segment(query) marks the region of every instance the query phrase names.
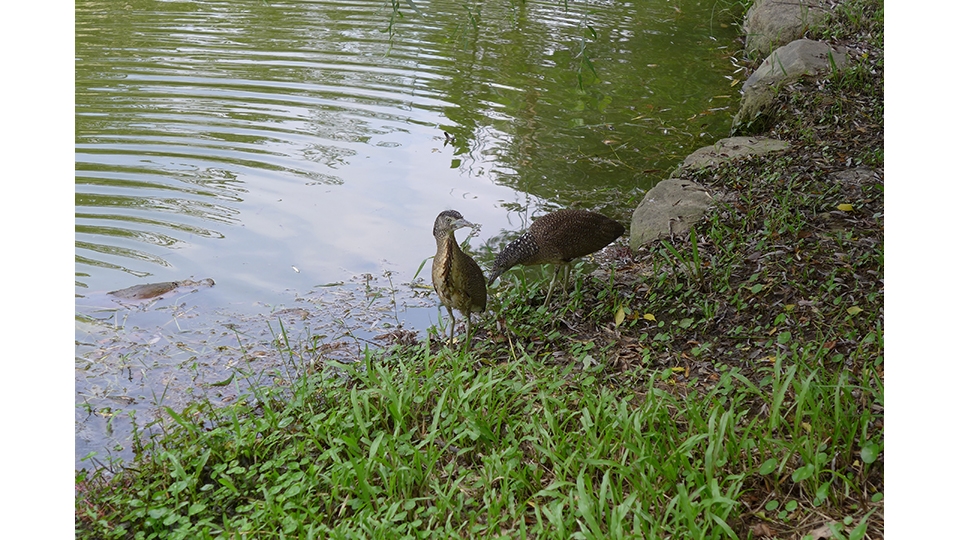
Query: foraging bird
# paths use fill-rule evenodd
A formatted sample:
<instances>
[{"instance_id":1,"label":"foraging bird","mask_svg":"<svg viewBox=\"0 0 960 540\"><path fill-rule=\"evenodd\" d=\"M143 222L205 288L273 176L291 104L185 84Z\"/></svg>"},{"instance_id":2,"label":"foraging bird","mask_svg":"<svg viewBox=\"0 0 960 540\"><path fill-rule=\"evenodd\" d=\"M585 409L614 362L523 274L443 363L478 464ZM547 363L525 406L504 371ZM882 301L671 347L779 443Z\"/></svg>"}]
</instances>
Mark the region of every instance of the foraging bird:
<instances>
[{"instance_id":1,"label":"foraging bird","mask_svg":"<svg viewBox=\"0 0 960 540\"><path fill-rule=\"evenodd\" d=\"M451 319L451 333L450 340L452 344L456 321L452 309L458 309L467 319L467 341L468 345L471 328L471 312L484 312L486 307L487 295L485 279L480 267L472 258L461 250L454 233L456 229L474 225L464 219L458 211L448 210L438 215L434 224L433 233L437 243L437 251L433 261L432 272L433 284L442 304L446 307Z\"/></svg>"},{"instance_id":2,"label":"foraging bird","mask_svg":"<svg viewBox=\"0 0 960 540\"><path fill-rule=\"evenodd\" d=\"M565 268L564 289L570 261L600 250L621 236L626 229L616 221L596 212L574 209L564 209L547 214L535 220L526 232L505 247L496 257L488 284L492 284L495 279L515 265L537 265L551 263L557 265L556 271L549 287L544 306L548 303L560 269Z\"/></svg>"}]
</instances>

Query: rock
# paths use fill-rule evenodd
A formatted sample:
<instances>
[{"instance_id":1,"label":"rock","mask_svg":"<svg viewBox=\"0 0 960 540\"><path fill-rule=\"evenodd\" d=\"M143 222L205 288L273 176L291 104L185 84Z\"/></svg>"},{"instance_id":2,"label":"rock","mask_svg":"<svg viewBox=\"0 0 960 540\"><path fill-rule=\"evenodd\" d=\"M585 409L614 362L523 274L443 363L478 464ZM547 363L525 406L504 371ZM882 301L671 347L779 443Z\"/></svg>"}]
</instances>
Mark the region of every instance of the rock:
<instances>
[{"instance_id":1,"label":"rock","mask_svg":"<svg viewBox=\"0 0 960 540\"><path fill-rule=\"evenodd\" d=\"M686 157L681 165L681 168L697 169L715 166L721 162L740 157L765 154L770 152L779 151L789 148L789 142L763 137L751 137L741 136L722 139L713 145L702 147Z\"/></svg>"},{"instance_id":2,"label":"rock","mask_svg":"<svg viewBox=\"0 0 960 540\"><path fill-rule=\"evenodd\" d=\"M846 65L847 57L845 50L834 49L826 43L805 39L799 39L777 49L767 57L755 72L748 78L743 87L743 92L755 91L763 86L770 87L785 80L796 80L805 75L815 75L841 69Z\"/></svg>"},{"instance_id":3,"label":"rock","mask_svg":"<svg viewBox=\"0 0 960 540\"><path fill-rule=\"evenodd\" d=\"M768 120L772 114L772 107L776 93L781 85L808 75L818 75L843 68L847 62L846 50L835 49L825 43L804 39L792 42L775 50L748 79L743 85L741 107L733 121L733 133L754 132L765 129Z\"/></svg>"},{"instance_id":4,"label":"rock","mask_svg":"<svg viewBox=\"0 0 960 540\"><path fill-rule=\"evenodd\" d=\"M673 178L669 178L660 182L647 193L634 212L631 223L629 244L632 250L636 250L642 245L662 237L683 234L702 216L713 203L713 198L704 187L692 181Z\"/></svg>"},{"instance_id":5,"label":"rock","mask_svg":"<svg viewBox=\"0 0 960 540\"><path fill-rule=\"evenodd\" d=\"M857 187L869 181L876 182L880 180L878 171L874 169L866 167L859 167L837 172L830 174L830 178L847 186L853 186Z\"/></svg>"},{"instance_id":6,"label":"rock","mask_svg":"<svg viewBox=\"0 0 960 540\"><path fill-rule=\"evenodd\" d=\"M882 182L880 172L874 169L866 167L859 167L833 173L828 176L833 181L840 184L844 195L851 201L855 201L864 196L863 185L870 183L875 183Z\"/></svg>"},{"instance_id":7,"label":"rock","mask_svg":"<svg viewBox=\"0 0 960 540\"><path fill-rule=\"evenodd\" d=\"M767 55L775 48L802 37L808 29L824 22L830 13L831 8L826 6L822 0L757 0L747 12L744 24L744 32L746 36L746 52L751 55Z\"/></svg>"}]
</instances>

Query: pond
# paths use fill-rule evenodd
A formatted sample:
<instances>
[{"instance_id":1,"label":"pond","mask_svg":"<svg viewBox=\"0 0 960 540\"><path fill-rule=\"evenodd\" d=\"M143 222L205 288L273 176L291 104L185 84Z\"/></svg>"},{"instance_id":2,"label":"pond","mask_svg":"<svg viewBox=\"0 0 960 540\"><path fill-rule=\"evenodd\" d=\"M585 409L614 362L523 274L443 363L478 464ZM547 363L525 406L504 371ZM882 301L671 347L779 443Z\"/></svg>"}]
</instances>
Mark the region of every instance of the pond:
<instances>
[{"instance_id":1,"label":"pond","mask_svg":"<svg viewBox=\"0 0 960 540\"><path fill-rule=\"evenodd\" d=\"M716 2L415 1L392 4L377 0L274 2L261 0L187 1L133 0L117 2L79 0L76 4L75 280L76 284L76 467L91 466L81 458L96 451L98 463L129 458L132 423L144 426L165 406L176 408L197 397L228 403L240 386L225 382L236 365L283 367L270 340L284 333L292 341L309 337L331 350L375 346L376 336L399 328L423 336L443 315L430 288L429 260L436 248L430 229L438 212L453 208L482 227L470 241L471 251L485 269L504 242L545 211L571 205L598 210L629 226L629 217L646 190L665 177L687 154L726 135L739 98L731 57L739 50L733 13ZM122 304L104 293L138 284L213 278L214 287L182 288L157 300Z\"/></svg>"}]
</instances>

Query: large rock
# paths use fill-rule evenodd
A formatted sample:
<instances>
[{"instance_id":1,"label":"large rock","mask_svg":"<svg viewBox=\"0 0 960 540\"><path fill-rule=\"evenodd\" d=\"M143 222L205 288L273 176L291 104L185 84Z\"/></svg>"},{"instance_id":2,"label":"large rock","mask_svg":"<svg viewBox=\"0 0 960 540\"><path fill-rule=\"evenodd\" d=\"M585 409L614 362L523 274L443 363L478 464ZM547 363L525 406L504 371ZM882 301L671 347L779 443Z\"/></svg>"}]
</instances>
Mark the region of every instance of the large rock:
<instances>
[{"instance_id":1,"label":"large rock","mask_svg":"<svg viewBox=\"0 0 960 540\"><path fill-rule=\"evenodd\" d=\"M840 69L846 65L847 57L845 49L834 49L826 43L805 39L799 39L775 50L744 83L743 89L744 93L754 91L760 87L770 87L784 80L795 80L805 75L814 75Z\"/></svg>"},{"instance_id":2,"label":"large rock","mask_svg":"<svg viewBox=\"0 0 960 540\"><path fill-rule=\"evenodd\" d=\"M733 121L733 133L752 133L765 129L772 112L771 108L778 89L782 85L808 75L818 75L841 69L847 64L847 56L844 49L835 49L825 43L801 38L775 50L748 79L744 84L740 109Z\"/></svg>"},{"instance_id":3,"label":"large rock","mask_svg":"<svg viewBox=\"0 0 960 540\"><path fill-rule=\"evenodd\" d=\"M647 193L632 215L629 244L632 250L636 251L640 246L663 237L685 234L700 218L713 203L713 198L704 187L692 181L673 178L669 178L660 182Z\"/></svg>"},{"instance_id":4,"label":"large rock","mask_svg":"<svg viewBox=\"0 0 960 540\"><path fill-rule=\"evenodd\" d=\"M744 24L746 39L745 49L749 55L767 55L775 48L800 38L812 27L823 23L829 14L831 8L826 6L824 0L757 0L747 12Z\"/></svg>"},{"instance_id":5,"label":"large rock","mask_svg":"<svg viewBox=\"0 0 960 540\"><path fill-rule=\"evenodd\" d=\"M713 145L702 147L686 157L681 165L681 168L697 169L715 166L722 162L736 158L763 154L786 149L790 146L788 142L764 137L748 137L743 136L722 139Z\"/></svg>"}]
</instances>

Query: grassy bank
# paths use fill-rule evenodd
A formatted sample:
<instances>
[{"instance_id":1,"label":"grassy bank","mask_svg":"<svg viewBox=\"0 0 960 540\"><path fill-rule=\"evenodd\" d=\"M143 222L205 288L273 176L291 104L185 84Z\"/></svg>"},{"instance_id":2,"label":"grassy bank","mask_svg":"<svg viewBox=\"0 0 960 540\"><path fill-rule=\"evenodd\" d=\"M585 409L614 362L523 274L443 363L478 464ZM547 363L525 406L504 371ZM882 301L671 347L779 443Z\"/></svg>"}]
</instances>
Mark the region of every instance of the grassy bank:
<instances>
[{"instance_id":1,"label":"grassy bank","mask_svg":"<svg viewBox=\"0 0 960 540\"><path fill-rule=\"evenodd\" d=\"M883 16L879 2L859 2L823 35L850 48L853 67L826 78L800 82L782 91L771 135L792 142L790 151L684 174L722 194L715 209L686 236L668 239L632 254L624 248L610 250L600 272L578 274L567 299L542 308L546 279L523 278L517 271L490 294L495 315L484 320L469 354L442 346L434 339L369 353L358 364L312 368L323 347L277 340L290 362L291 372L225 409L201 401L183 411L169 410L159 436L139 447L137 460L119 474L78 471L76 509L78 538L398 538L402 537L607 538L877 538L883 536ZM836 175L858 167L875 169L859 176Z\"/></svg>"},{"instance_id":2,"label":"grassy bank","mask_svg":"<svg viewBox=\"0 0 960 540\"><path fill-rule=\"evenodd\" d=\"M768 367L768 380L758 387L735 370L725 370L705 393L692 391L669 369L650 373L644 387L623 386L583 358L568 364L548 364L528 355L490 366L478 366L474 356L432 352L425 346L388 358L372 356L345 376L300 378L292 393L265 390L254 400L222 411L208 410L202 404L178 414L160 449L138 465L138 471L115 478L112 489L90 492L82 522L100 537L125 537L136 532L168 538L241 537L419 537L428 532L439 537L665 537L738 537L744 528L740 517L747 506L775 521L806 521L804 514L819 508L845 507L854 527L866 522L871 493L860 493L873 471L862 460L861 434L872 425L850 393L860 392L866 402L882 401L867 381L852 380L848 374L825 376L815 369L816 355L806 355L788 368L777 358Z\"/></svg>"}]
</instances>

